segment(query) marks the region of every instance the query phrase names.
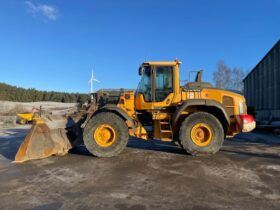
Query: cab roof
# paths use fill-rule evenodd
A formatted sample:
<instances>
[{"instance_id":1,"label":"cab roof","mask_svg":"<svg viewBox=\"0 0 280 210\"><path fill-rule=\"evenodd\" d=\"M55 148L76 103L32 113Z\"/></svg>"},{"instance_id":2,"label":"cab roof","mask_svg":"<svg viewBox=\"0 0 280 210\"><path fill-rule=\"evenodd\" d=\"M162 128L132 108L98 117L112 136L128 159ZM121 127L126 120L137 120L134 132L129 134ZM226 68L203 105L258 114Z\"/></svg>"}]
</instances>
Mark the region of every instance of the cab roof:
<instances>
[{"instance_id":1,"label":"cab roof","mask_svg":"<svg viewBox=\"0 0 280 210\"><path fill-rule=\"evenodd\" d=\"M154 65L169 66L174 66L182 63L178 60L174 60L176 61L150 61L144 62L143 61L142 66L149 65Z\"/></svg>"}]
</instances>

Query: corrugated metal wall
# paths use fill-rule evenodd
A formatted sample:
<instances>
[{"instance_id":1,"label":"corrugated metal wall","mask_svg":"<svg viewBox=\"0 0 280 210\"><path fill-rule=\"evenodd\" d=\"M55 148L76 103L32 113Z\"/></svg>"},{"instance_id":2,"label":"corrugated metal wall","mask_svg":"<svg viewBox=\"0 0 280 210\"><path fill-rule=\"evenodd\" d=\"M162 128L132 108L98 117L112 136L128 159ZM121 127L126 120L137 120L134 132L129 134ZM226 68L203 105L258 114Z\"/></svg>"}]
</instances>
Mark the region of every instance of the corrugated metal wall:
<instances>
[{"instance_id":1,"label":"corrugated metal wall","mask_svg":"<svg viewBox=\"0 0 280 210\"><path fill-rule=\"evenodd\" d=\"M244 94L246 98L248 106L254 106L256 111L258 120L268 120L272 118L276 119L280 119L280 40L276 44L266 55L259 63L247 76L244 80Z\"/></svg>"}]
</instances>

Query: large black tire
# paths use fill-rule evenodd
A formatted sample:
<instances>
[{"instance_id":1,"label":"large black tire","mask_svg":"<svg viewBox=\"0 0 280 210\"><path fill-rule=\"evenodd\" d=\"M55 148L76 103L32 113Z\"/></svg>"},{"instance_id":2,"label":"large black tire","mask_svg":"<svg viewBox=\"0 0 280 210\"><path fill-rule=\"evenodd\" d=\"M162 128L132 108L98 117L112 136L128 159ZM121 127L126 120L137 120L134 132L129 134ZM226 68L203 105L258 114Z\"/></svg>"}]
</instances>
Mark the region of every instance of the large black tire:
<instances>
[{"instance_id":1,"label":"large black tire","mask_svg":"<svg viewBox=\"0 0 280 210\"><path fill-rule=\"evenodd\" d=\"M187 153L194 155L204 155L215 154L221 147L223 143L224 139L224 130L222 125L220 121L214 116L208 113L204 112L198 112L190 115L183 121L180 127L179 135L179 139L180 143ZM207 125L208 129L202 127L203 133L201 136L201 130L196 130L202 128L198 125ZM196 143L198 142L192 139L203 138L202 142ZM212 135L212 138L208 137ZM204 138L210 140L204 140ZM192 137L195 136L196 138ZM200 145L205 144L207 145Z\"/></svg>"},{"instance_id":2,"label":"large black tire","mask_svg":"<svg viewBox=\"0 0 280 210\"><path fill-rule=\"evenodd\" d=\"M128 128L123 119L117 115L113 113L109 112L103 112L96 114L88 123L83 131L83 135L84 143L89 152L98 157L111 157L115 156L119 154L123 151L126 146L128 142ZM112 145L106 147L102 146L99 145L94 137L94 133L97 131L95 130L101 126L102 125L107 125L111 126L114 130L115 134L115 140Z\"/></svg>"}]
</instances>

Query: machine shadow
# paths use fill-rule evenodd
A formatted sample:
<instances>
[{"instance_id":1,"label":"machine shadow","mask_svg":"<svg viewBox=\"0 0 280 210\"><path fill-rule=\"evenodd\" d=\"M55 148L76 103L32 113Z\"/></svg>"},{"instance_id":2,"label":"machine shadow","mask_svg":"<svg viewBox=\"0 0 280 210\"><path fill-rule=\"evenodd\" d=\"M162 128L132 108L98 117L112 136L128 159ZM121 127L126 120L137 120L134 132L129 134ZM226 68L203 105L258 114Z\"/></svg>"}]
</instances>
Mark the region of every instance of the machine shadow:
<instances>
[{"instance_id":1,"label":"machine shadow","mask_svg":"<svg viewBox=\"0 0 280 210\"><path fill-rule=\"evenodd\" d=\"M129 140L127 147L129 148L145 150L152 151L159 151L169 153L184 155L187 155L187 153L181 148L174 143L172 142L166 142L158 140L149 140L147 141L140 139L132 137Z\"/></svg>"},{"instance_id":2,"label":"machine shadow","mask_svg":"<svg viewBox=\"0 0 280 210\"><path fill-rule=\"evenodd\" d=\"M29 129L26 130L14 128L10 128L12 129L6 129L5 132L6 135L5 136L0 138L0 155L9 160L13 161L15 160L15 156L20 146L28 132Z\"/></svg>"},{"instance_id":3,"label":"machine shadow","mask_svg":"<svg viewBox=\"0 0 280 210\"><path fill-rule=\"evenodd\" d=\"M147 141L132 137L131 136L128 142L127 147L128 148L143 150L152 151L157 151L175 154L186 155L188 155L185 151L178 146L176 145L172 142L163 142L159 140L149 140ZM69 151L70 154L92 156L92 154L86 149L85 145L79 145L70 150Z\"/></svg>"},{"instance_id":4,"label":"machine shadow","mask_svg":"<svg viewBox=\"0 0 280 210\"><path fill-rule=\"evenodd\" d=\"M83 145L80 145L76 146L71 149L70 149L68 153L71 154L76 155L89 156L93 156L87 149L85 146L86 145L81 144Z\"/></svg>"},{"instance_id":5,"label":"machine shadow","mask_svg":"<svg viewBox=\"0 0 280 210\"><path fill-rule=\"evenodd\" d=\"M265 150L268 148L272 149L276 149L280 148L280 138L269 138L265 139L259 134L263 135L263 133L255 132L253 132L249 134L239 134L232 138L228 138L225 142L223 146L219 151L223 152L227 154L236 155L247 157L254 157L263 158L276 159L276 160L280 159L280 154L276 153L272 153ZM257 151L252 151L252 147L257 149Z\"/></svg>"},{"instance_id":6,"label":"machine shadow","mask_svg":"<svg viewBox=\"0 0 280 210\"><path fill-rule=\"evenodd\" d=\"M279 146L280 148L280 137L276 136L274 136L270 139L264 139L260 137L255 138L257 137L252 138L245 136L241 134L239 135L235 136L233 141L236 142L250 144L259 144L273 146ZM256 133L259 134L264 134L262 133Z\"/></svg>"},{"instance_id":7,"label":"machine shadow","mask_svg":"<svg viewBox=\"0 0 280 210\"><path fill-rule=\"evenodd\" d=\"M268 153L256 153L244 151L235 151L227 149L222 149L219 151L230 154L239 155L250 157L266 158L271 159L280 160L280 156L276 154Z\"/></svg>"}]
</instances>

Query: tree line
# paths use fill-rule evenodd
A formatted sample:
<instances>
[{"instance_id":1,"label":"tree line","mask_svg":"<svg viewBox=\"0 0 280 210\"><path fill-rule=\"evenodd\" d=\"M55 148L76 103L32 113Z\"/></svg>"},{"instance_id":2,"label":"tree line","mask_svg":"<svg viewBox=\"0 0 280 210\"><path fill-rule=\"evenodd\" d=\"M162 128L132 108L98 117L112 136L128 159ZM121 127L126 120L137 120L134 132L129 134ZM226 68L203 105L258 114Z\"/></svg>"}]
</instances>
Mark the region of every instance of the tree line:
<instances>
[{"instance_id":1,"label":"tree line","mask_svg":"<svg viewBox=\"0 0 280 210\"><path fill-rule=\"evenodd\" d=\"M217 64L217 68L213 73L213 79L216 87L229 90L236 90L242 92L243 92L244 88L243 80L246 74L245 73L241 68L235 67L231 68L225 64L226 63L222 60L220 60Z\"/></svg>"},{"instance_id":2,"label":"tree line","mask_svg":"<svg viewBox=\"0 0 280 210\"><path fill-rule=\"evenodd\" d=\"M9 85L4 83L0 83L0 100L12 101L19 102L27 102L46 101L63 102L68 103L85 102L89 100L90 98L89 94L71 93L62 92L48 91L40 91L33 88L31 88L27 89Z\"/></svg>"}]
</instances>

